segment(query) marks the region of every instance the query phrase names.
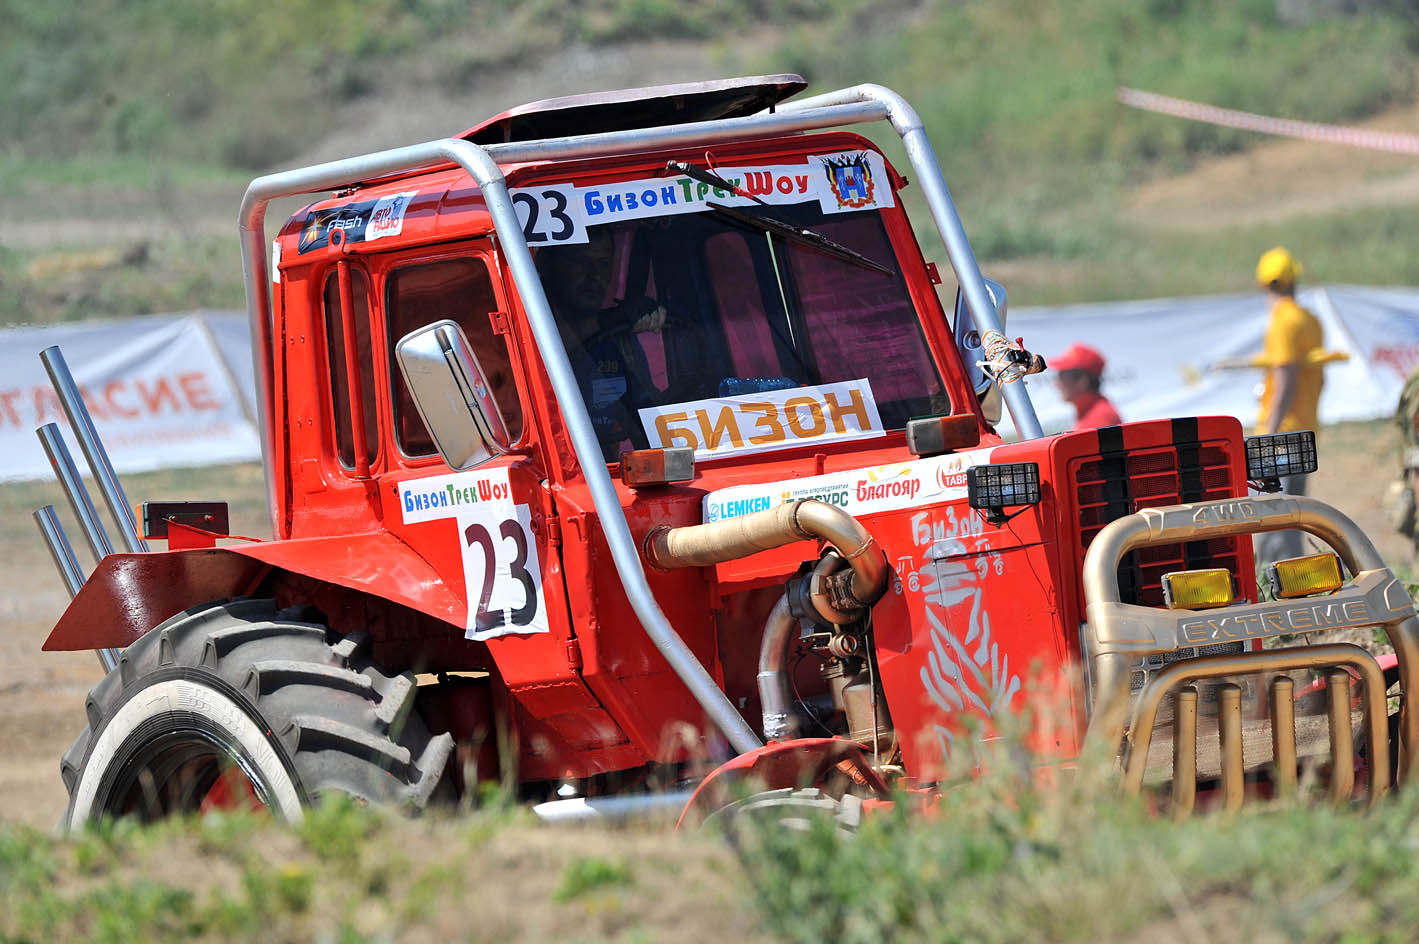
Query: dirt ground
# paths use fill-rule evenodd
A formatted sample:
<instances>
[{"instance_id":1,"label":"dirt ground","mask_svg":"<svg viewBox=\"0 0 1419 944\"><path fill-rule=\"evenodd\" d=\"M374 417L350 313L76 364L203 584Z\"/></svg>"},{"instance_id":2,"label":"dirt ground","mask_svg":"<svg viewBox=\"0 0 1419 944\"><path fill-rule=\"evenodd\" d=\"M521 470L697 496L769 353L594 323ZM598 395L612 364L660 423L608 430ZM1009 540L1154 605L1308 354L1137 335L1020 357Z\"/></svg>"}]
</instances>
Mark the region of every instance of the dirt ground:
<instances>
[{"instance_id":1,"label":"dirt ground","mask_svg":"<svg viewBox=\"0 0 1419 944\"><path fill-rule=\"evenodd\" d=\"M1412 203L1419 195L1419 173L1411 156L1273 137L1239 154L1203 161L1190 173L1161 178L1137 188L1122 207L1121 220L1147 228L1215 232L1231 226L1281 222L1299 216ZM1419 133L1419 106L1393 109L1355 126L1376 132Z\"/></svg>"},{"instance_id":2,"label":"dirt ground","mask_svg":"<svg viewBox=\"0 0 1419 944\"><path fill-rule=\"evenodd\" d=\"M91 653L42 653L39 648L68 601L29 514L44 503L65 504L57 485L39 484L0 485L0 557L6 578L0 590L0 655L7 672L0 682L0 755L0 817L42 827L55 824L68 799L59 775L58 760L84 726L84 702L89 689L101 678L97 658ZM1398 439L1391 423L1377 422L1324 428L1319 438L1321 466L1312 483L1311 494L1344 510L1368 533L1391 565L1407 574L1412 564L1408 543L1389 528L1383 507L1384 490L1393 474ZM129 477L124 484L131 501L221 495L233 501L233 530L239 534L269 534L260 509L262 484L258 468L245 466ZM67 525L72 541L80 536L75 526Z\"/></svg>"}]
</instances>

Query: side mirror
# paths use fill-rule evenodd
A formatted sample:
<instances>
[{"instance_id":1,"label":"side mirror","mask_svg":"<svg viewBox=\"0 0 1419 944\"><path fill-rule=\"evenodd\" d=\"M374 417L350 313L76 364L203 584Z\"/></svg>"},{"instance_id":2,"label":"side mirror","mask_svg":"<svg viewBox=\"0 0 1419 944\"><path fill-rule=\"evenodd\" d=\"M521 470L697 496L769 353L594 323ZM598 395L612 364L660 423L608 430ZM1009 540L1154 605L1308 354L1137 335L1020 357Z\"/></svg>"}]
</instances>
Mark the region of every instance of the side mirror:
<instances>
[{"instance_id":1,"label":"side mirror","mask_svg":"<svg viewBox=\"0 0 1419 944\"><path fill-rule=\"evenodd\" d=\"M456 471L468 470L512 449L509 436L500 411L484 374L461 327L453 321L443 320L412 331L397 343L395 353L400 369L417 409L445 462Z\"/></svg>"},{"instance_id":2,"label":"side mirror","mask_svg":"<svg viewBox=\"0 0 1419 944\"><path fill-rule=\"evenodd\" d=\"M990 381L978 364L982 357L982 339L963 293L958 288L953 319L955 342L964 362L968 377L980 401L986 421L993 426L998 425L1002 415L1002 397L998 386ZM984 282L995 306L998 319L1003 330L1007 317L1007 294L1003 285L985 277Z\"/></svg>"}]
</instances>

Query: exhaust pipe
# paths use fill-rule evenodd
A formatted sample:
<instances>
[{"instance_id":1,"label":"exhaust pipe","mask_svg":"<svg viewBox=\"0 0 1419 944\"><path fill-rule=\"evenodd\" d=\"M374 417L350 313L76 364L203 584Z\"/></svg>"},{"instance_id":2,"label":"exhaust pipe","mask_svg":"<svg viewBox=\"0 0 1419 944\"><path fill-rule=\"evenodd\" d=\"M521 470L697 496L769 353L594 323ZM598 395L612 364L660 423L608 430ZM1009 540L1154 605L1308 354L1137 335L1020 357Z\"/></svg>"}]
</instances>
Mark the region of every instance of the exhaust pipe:
<instances>
[{"instance_id":1,"label":"exhaust pipe","mask_svg":"<svg viewBox=\"0 0 1419 944\"><path fill-rule=\"evenodd\" d=\"M112 545L57 425L50 423L37 429L36 433L84 534L96 564L113 551ZM78 592L74 589L71 596Z\"/></svg>"},{"instance_id":2,"label":"exhaust pipe","mask_svg":"<svg viewBox=\"0 0 1419 944\"><path fill-rule=\"evenodd\" d=\"M791 709L793 701L787 671L788 655L793 642L798 621L792 614L788 594L784 594L774 606L766 623L762 639L757 680L760 695L764 738L771 740L780 740L794 737L797 733L797 725Z\"/></svg>"},{"instance_id":3,"label":"exhaust pipe","mask_svg":"<svg viewBox=\"0 0 1419 944\"><path fill-rule=\"evenodd\" d=\"M133 513L95 428L92 419L59 347L51 346L40 355L60 403L118 528L125 549L131 553L149 551L148 545L139 535ZM50 423L38 428L36 432L84 533L96 564L115 551L57 425ZM52 505L35 512L35 519L72 600L86 580ZM110 672L117 667L121 652L113 647L97 650L98 658L105 671Z\"/></svg>"},{"instance_id":4,"label":"exhaust pipe","mask_svg":"<svg viewBox=\"0 0 1419 944\"><path fill-rule=\"evenodd\" d=\"M43 351L40 356L66 416L84 454L100 490L119 529L119 535L126 550L131 553L146 552L149 548L139 535L133 512L95 428L91 417L59 347L51 346Z\"/></svg>"},{"instance_id":5,"label":"exhaust pipe","mask_svg":"<svg viewBox=\"0 0 1419 944\"><path fill-rule=\"evenodd\" d=\"M34 512L34 518L46 543L71 599L79 592L86 580L72 548L52 505L47 505ZM95 651L106 673L117 667L120 653L118 649L104 648Z\"/></svg>"},{"instance_id":6,"label":"exhaust pipe","mask_svg":"<svg viewBox=\"0 0 1419 944\"><path fill-rule=\"evenodd\" d=\"M888 562L872 536L850 513L816 499L805 499L726 521L674 528L663 526L650 530L644 541L645 559L660 569L715 565L802 540L821 539L831 544L836 552L825 555L805 579L807 603L820 618L833 624L853 623L885 593ZM787 665L798 622L788 593L772 609L762 636L757 681L761 700L764 737L780 739L796 735Z\"/></svg>"},{"instance_id":7,"label":"exhaust pipe","mask_svg":"<svg viewBox=\"0 0 1419 944\"><path fill-rule=\"evenodd\" d=\"M813 574L808 596L815 611L831 624L853 622L882 596L886 588L887 560L873 537L852 515L817 499L804 499L726 521L672 528L664 525L652 529L644 539L643 551L648 562L662 570L710 566L803 540L821 539L831 544L850 568L837 574Z\"/></svg>"}]
</instances>

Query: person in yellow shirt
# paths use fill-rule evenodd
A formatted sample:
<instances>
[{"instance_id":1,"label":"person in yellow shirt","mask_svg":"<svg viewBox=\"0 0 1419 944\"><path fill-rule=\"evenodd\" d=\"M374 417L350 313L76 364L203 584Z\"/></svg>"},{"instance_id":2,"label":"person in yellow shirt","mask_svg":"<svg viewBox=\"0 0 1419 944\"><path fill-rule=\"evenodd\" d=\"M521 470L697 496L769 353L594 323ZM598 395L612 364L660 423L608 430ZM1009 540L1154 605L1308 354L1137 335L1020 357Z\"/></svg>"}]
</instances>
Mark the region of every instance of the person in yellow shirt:
<instances>
[{"instance_id":1,"label":"person in yellow shirt","mask_svg":"<svg viewBox=\"0 0 1419 944\"><path fill-rule=\"evenodd\" d=\"M1314 430L1317 426L1317 408L1323 382L1323 329L1318 319L1295 301L1296 284L1302 268L1286 249L1277 247L1263 254L1257 266L1257 282L1267 291L1271 301L1270 315L1262 354L1253 360L1252 365L1268 369L1259 406L1258 433L1269 433Z\"/></svg>"},{"instance_id":2,"label":"person in yellow shirt","mask_svg":"<svg viewBox=\"0 0 1419 944\"><path fill-rule=\"evenodd\" d=\"M1270 297L1270 314L1262 353L1250 363L1267 370L1260 402L1258 433L1266 434L1316 429L1318 404L1323 383L1323 329L1317 318L1295 301L1295 292L1302 267L1285 248L1276 247L1261 255L1256 272L1257 281ZM1259 536L1257 547L1258 556L1268 561L1303 555L1304 547L1301 531L1283 531ZM1302 496L1305 492L1305 476L1298 475L1281 478L1283 492Z\"/></svg>"}]
</instances>

